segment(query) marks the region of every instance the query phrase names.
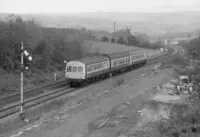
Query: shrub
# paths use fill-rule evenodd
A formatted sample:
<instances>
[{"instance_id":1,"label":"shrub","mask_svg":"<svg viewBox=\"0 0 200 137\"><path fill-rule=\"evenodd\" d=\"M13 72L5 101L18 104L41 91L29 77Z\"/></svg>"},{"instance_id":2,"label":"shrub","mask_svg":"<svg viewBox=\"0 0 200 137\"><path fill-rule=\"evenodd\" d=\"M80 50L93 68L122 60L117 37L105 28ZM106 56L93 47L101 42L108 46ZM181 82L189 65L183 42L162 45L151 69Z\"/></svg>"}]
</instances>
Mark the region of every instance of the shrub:
<instances>
[{"instance_id":1,"label":"shrub","mask_svg":"<svg viewBox=\"0 0 200 137\"><path fill-rule=\"evenodd\" d=\"M124 82L124 79L120 79L116 81L116 86L120 86L120 85L124 84L125 80Z\"/></svg>"}]
</instances>

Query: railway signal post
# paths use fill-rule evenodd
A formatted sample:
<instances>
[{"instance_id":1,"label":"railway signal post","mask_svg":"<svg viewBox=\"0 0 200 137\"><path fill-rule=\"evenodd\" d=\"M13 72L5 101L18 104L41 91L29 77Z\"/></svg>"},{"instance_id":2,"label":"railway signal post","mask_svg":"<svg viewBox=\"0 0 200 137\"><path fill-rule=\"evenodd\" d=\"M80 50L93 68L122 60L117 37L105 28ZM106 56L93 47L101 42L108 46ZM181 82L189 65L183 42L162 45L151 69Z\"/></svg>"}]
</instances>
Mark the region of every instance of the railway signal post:
<instances>
[{"instance_id":1,"label":"railway signal post","mask_svg":"<svg viewBox=\"0 0 200 137\"><path fill-rule=\"evenodd\" d=\"M20 110L22 110L20 112L22 115L23 111L23 102L24 104L23 100L24 102L23 95L23 78L24 64L24 59L23 54L24 50L23 52L24 48L23 41L21 44L21 84L20 88L21 96L21 106Z\"/></svg>"},{"instance_id":2,"label":"railway signal post","mask_svg":"<svg viewBox=\"0 0 200 137\"><path fill-rule=\"evenodd\" d=\"M24 110L23 111L24 101L24 94L23 96L24 90L23 88L24 84L23 86L24 81L23 76L24 78L24 53L25 55L28 59L30 61L32 61L32 56L30 56L30 54L25 50L24 49L24 45L22 40L21 47L21 81L20 82L21 84L20 89L21 97L20 101L21 99L20 114L23 114ZM27 67L26 67L27 69L29 68ZM23 119L23 116L22 117Z\"/></svg>"}]
</instances>

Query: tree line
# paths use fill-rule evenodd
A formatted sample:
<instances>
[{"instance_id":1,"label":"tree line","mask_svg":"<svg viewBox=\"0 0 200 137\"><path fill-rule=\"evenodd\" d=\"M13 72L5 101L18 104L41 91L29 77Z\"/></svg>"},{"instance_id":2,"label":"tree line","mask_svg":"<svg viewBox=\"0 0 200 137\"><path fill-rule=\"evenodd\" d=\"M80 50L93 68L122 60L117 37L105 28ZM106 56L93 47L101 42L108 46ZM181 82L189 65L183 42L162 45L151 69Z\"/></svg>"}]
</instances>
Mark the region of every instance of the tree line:
<instances>
[{"instance_id":1,"label":"tree line","mask_svg":"<svg viewBox=\"0 0 200 137\"><path fill-rule=\"evenodd\" d=\"M25 65L29 66L35 71L39 70L60 69L62 66L64 60L70 60L76 58L81 58L83 55L83 50L82 48L85 40L91 40L93 37L91 33L87 30L83 28L78 30L74 29L58 28L45 28L43 27L33 19L29 20L24 20L19 16L13 15L9 15L5 21L0 21L0 68L8 72L16 72L20 70L20 49L21 43L23 40L25 49L28 50L33 57L33 62L29 62L25 57Z\"/></svg>"},{"instance_id":2,"label":"tree line","mask_svg":"<svg viewBox=\"0 0 200 137\"><path fill-rule=\"evenodd\" d=\"M100 41L104 42L108 42L113 43L122 44L130 46L134 46L142 48L153 49L158 49L162 47L163 47L163 45L162 41L159 40L153 43L151 43L148 39L144 39L142 35L140 36L135 36L131 34L129 35L131 36L124 37L120 36L122 37L112 37L110 38L106 36L103 36Z\"/></svg>"}]
</instances>

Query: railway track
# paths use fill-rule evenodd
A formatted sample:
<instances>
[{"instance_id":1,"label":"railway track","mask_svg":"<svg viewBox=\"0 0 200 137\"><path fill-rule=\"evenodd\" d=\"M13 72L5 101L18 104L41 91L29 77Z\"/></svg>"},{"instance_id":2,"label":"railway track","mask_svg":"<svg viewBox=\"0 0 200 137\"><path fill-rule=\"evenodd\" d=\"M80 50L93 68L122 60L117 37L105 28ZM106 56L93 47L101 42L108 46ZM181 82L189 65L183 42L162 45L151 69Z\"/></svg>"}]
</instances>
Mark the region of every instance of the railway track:
<instances>
[{"instance_id":1,"label":"railway track","mask_svg":"<svg viewBox=\"0 0 200 137\"><path fill-rule=\"evenodd\" d=\"M76 90L75 88L71 88L68 86L67 85L66 81L58 81L60 82L55 82L36 89L33 89L25 91L24 96L25 94L24 106L25 111L27 109L44 103L55 99L67 94ZM21 111L20 110L21 103L19 102L20 98L20 94L15 94L8 97L2 98L0 98L0 105L4 101L8 102L6 104L9 102L14 103L2 108L0 106L0 119L2 119L11 115L16 114ZM161 56L154 58L149 59L149 61L147 65L151 65L165 58L168 58L175 55L176 54L172 54L171 56L171 52L173 52L173 49L169 48L168 54L165 54ZM53 88L54 86L54 90L49 91L45 93L44 90L48 88ZM62 85L66 85L64 87L60 86ZM57 88L60 87L62 88ZM56 87L56 91L55 89Z\"/></svg>"},{"instance_id":2,"label":"railway track","mask_svg":"<svg viewBox=\"0 0 200 137\"><path fill-rule=\"evenodd\" d=\"M41 94L36 97L29 98L24 100L24 108L25 110L32 107L36 106L43 103L54 99L69 93L74 91L76 89L72 89L68 87L63 87L65 88L60 88L51 92L49 92L45 94ZM0 110L0 119L4 118L13 114L15 114L19 112L21 104L22 103L18 102L14 105L12 105Z\"/></svg>"},{"instance_id":3,"label":"railway track","mask_svg":"<svg viewBox=\"0 0 200 137\"><path fill-rule=\"evenodd\" d=\"M59 80L61 81L52 82L42 86L40 86L37 88L35 88L24 91L24 98L27 98L37 96L39 94L41 94L45 92L45 90L52 89L68 84L67 83L65 80ZM0 99L0 109L4 107L5 105L13 103L18 101L19 99L20 101L20 93L15 93L13 94L8 96L2 97Z\"/></svg>"}]
</instances>

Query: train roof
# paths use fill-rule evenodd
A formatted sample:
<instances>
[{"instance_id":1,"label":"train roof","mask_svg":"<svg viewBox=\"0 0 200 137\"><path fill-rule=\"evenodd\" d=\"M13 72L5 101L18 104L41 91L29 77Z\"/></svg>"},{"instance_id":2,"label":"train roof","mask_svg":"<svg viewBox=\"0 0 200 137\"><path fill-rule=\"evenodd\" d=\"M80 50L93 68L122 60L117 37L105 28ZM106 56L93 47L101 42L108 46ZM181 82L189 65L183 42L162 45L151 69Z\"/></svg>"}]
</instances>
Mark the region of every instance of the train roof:
<instances>
[{"instance_id":1,"label":"train roof","mask_svg":"<svg viewBox=\"0 0 200 137\"><path fill-rule=\"evenodd\" d=\"M75 60L76 61L81 62L87 65L96 63L104 61L108 61L110 59L108 57L100 55L98 56L94 55L96 56L91 56L79 59Z\"/></svg>"},{"instance_id":2,"label":"train roof","mask_svg":"<svg viewBox=\"0 0 200 137\"><path fill-rule=\"evenodd\" d=\"M125 51L123 52L111 53L103 55L98 55L90 56L83 58L75 60L73 61L81 62L87 65L92 64L93 64L104 61L108 61L109 60L108 56L109 57L112 59L120 58L130 56L130 51ZM140 52L144 52L146 51L140 50L135 51L131 50L132 55L133 54L142 53Z\"/></svg>"}]
</instances>

